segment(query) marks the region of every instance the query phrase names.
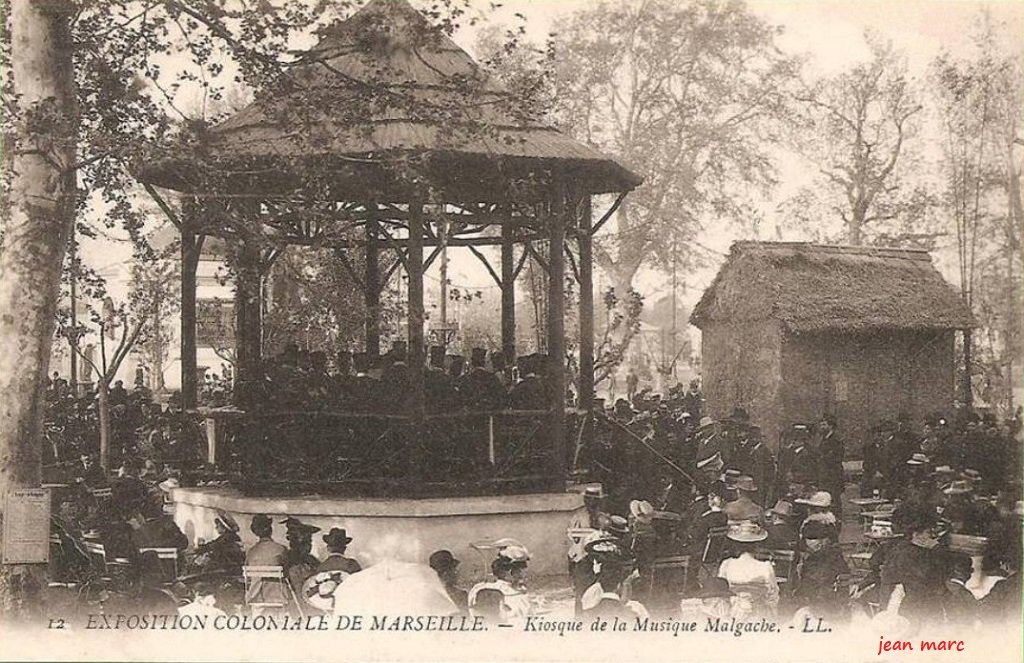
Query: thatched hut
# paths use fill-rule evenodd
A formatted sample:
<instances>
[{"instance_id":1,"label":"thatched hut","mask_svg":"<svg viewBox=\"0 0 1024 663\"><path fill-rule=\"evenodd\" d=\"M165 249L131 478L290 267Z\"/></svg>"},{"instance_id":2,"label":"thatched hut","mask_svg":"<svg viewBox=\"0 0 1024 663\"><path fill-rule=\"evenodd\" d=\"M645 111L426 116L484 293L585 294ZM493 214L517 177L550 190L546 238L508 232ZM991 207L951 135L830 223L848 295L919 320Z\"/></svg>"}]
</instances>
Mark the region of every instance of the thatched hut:
<instances>
[{"instance_id":1,"label":"thatched hut","mask_svg":"<svg viewBox=\"0 0 1024 663\"><path fill-rule=\"evenodd\" d=\"M693 311L691 322L702 330L703 387L710 415L718 417L728 414L734 406L744 406L761 426L770 442L777 445L780 428L801 421L814 421L827 411L836 415L842 435L857 447L869 427L880 418L904 415L916 420L935 410L948 410L953 403L955 373L954 332L972 326L972 316L953 287L937 272L927 251L864 247L829 246L804 243L736 242L715 279Z\"/></svg>"}]
</instances>

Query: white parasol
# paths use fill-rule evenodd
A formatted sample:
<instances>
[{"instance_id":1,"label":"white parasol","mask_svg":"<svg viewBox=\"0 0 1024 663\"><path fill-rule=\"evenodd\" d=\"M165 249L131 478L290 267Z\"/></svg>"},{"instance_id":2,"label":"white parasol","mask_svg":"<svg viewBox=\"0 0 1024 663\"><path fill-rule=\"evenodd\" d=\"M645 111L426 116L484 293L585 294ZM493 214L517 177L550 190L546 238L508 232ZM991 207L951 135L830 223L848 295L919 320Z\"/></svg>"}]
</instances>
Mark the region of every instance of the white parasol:
<instances>
[{"instance_id":1,"label":"white parasol","mask_svg":"<svg viewBox=\"0 0 1024 663\"><path fill-rule=\"evenodd\" d=\"M433 615L440 616L457 614L459 610L449 597L433 569L427 565L385 560L360 572L350 575L334 592L334 615L375 615L379 616L414 615Z\"/></svg>"}]
</instances>

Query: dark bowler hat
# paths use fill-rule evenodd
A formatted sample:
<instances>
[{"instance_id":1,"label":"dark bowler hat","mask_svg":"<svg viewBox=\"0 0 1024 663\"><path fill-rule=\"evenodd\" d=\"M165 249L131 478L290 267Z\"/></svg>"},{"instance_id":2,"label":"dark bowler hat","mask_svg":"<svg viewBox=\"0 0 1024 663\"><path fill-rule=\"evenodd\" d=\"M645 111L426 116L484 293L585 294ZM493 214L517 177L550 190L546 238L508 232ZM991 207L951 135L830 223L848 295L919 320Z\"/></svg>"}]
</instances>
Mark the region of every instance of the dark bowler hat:
<instances>
[{"instance_id":1,"label":"dark bowler hat","mask_svg":"<svg viewBox=\"0 0 1024 663\"><path fill-rule=\"evenodd\" d=\"M609 519L606 529L609 532L614 534L623 535L627 534L629 530L627 520L621 516L613 515Z\"/></svg>"},{"instance_id":2,"label":"dark bowler hat","mask_svg":"<svg viewBox=\"0 0 1024 663\"><path fill-rule=\"evenodd\" d=\"M272 527L272 521L268 515L260 513L253 516L251 522L250 529L254 531L261 528Z\"/></svg>"},{"instance_id":3,"label":"dark bowler hat","mask_svg":"<svg viewBox=\"0 0 1024 663\"><path fill-rule=\"evenodd\" d=\"M331 528L331 530L326 534L321 537L328 546L347 546L353 539L347 535L346 529L342 528Z\"/></svg>"},{"instance_id":4,"label":"dark bowler hat","mask_svg":"<svg viewBox=\"0 0 1024 663\"><path fill-rule=\"evenodd\" d=\"M428 562L429 566L436 571L443 571L457 567L460 563L449 550L438 550L430 555Z\"/></svg>"},{"instance_id":5,"label":"dark bowler hat","mask_svg":"<svg viewBox=\"0 0 1024 663\"><path fill-rule=\"evenodd\" d=\"M297 533L311 536L313 534L320 531L320 528L315 526L309 525L296 518L288 516L286 519L278 522L286 525L286 531L289 533Z\"/></svg>"}]
</instances>

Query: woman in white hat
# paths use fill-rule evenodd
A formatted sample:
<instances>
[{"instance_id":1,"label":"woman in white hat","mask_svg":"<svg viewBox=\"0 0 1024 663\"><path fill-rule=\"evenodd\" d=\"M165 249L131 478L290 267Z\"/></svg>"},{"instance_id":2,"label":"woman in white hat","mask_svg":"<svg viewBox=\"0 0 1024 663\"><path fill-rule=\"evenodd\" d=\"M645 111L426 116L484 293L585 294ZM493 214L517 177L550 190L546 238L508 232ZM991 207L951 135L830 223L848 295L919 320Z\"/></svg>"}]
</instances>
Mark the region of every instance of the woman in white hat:
<instances>
[{"instance_id":1,"label":"woman in white hat","mask_svg":"<svg viewBox=\"0 0 1024 663\"><path fill-rule=\"evenodd\" d=\"M533 613L533 602L526 586L527 564L530 557L526 548L518 545L510 545L500 549L498 555L490 566L495 580L478 583L468 593L468 604L471 615L484 616L478 606L478 597L482 595L496 596L495 591L501 594L499 610L502 621L523 620Z\"/></svg>"},{"instance_id":2,"label":"woman in white hat","mask_svg":"<svg viewBox=\"0 0 1024 663\"><path fill-rule=\"evenodd\" d=\"M749 605L744 616L756 616L771 617L776 614L779 598L778 584L773 565L769 562L757 560L753 554L759 544L767 539L768 533L756 523L745 522L729 531L728 536L733 556L721 562L717 575L727 581L731 590L738 596L744 598Z\"/></svg>"}]
</instances>

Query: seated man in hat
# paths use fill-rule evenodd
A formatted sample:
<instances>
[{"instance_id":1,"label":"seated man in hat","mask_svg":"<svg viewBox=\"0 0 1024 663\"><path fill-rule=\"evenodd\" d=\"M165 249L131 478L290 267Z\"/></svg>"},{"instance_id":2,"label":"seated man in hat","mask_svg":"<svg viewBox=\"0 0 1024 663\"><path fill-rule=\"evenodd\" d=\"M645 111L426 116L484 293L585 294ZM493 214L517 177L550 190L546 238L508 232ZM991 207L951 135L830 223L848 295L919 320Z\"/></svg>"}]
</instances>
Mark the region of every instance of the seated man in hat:
<instances>
[{"instance_id":1,"label":"seated man in hat","mask_svg":"<svg viewBox=\"0 0 1024 663\"><path fill-rule=\"evenodd\" d=\"M431 554L428 561L429 566L434 570L445 589L448 596L461 612L468 612L468 592L458 587L459 574L458 569L460 562L447 550L438 550Z\"/></svg>"},{"instance_id":2,"label":"seated man in hat","mask_svg":"<svg viewBox=\"0 0 1024 663\"><path fill-rule=\"evenodd\" d=\"M774 550L795 550L799 539L798 528L793 524L794 512L792 504L781 498L766 514L768 521L765 528L768 533L768 537L765 544L767 548Z\"/></svg>"},{"instance_id":3,"label":"seated man in hat","mask_svg":"<svg viewBox=\"0 0 1024 663\"><path fill-rule=\"evenodd\" d=\"M702 581L700 589L695 597L682 599L680 603L680 619L685 622L701 622L707 618L716 619L727 619L736 615L733 606L735 595L729 587L729 583L724 578L710 577Z\"/></svg>"},{"instance_id":4,"label":"seated man in hat","mask_svg":"<svg viewBox=\"0 0 1024 663\"><path fill-rule=\"evenodd\" d=\"M803 554L794 588L794 595L797 608L808 608L814 615L834 621L844 616L847 605L847 589L838 582L841 576L849 574L850 569L834 536L833 528L819 522L811 522L804 526L801 537L801 546Z\"/></svg>"},{"instance_id":5,"label":"seated man in hat","mask_svg":"<svg viewBox=\"0 0 1024 663\"><path fill-rule=\"evenodd\" d=\"M970 557L963 553L950 553L947 560L947 578L945 584L946 590L943 603L943 611L946 622L971 627L975 625L975 621L979 618L979 611L980 603L965 585L973 573L973 563Z\"/></svg>"},{"instance_id":6,"label":"seated man in hat","mask_svg":"<svg viewBox=\"0 0 1024 663\"><path fill-rule=\"evenodd\" d=\"M508 397L497 376L486 369L486 350L482 348L472 348L470 359L471 368L459 381L458 390L462 407L475 410L498 410L506 408Z\"/></svg>"},{"instance_id":7,"label":"seated man in hat","mask_svg":"<svg viewBox=\"0 0 1024 663\"><path fill-rule=\"evenodd\" d=\"M406 341L396 341L387 356L390 360L381 377L381 388L385 409L392 411L398 411L405 406L405 401L411 387L410 368L407 364L408 347Z\"/></svg>"},{"instance_id":8,"label":"seated man in hat","mask_svg":"<svg viewBox=\"0 0 1024 663\"><path fill-rule=\"evenodd\" d=\"M288 548L272 539L273 528L272 520L265 514L255 514L252 519L250 529L258 540L247 552L245 562L247 566L284 566Z\"/></svg>"},{"instance_id":9,"label":"seated man in hat","mask_svg":"<svg viewBox=\"0 0 1024 663\"><path fill-rule=\"evenodd\" d=\"M831 510L832 502L830 493L823 491L817 491L807 498L796 498L793 503L803 506L807 509L807 514L800 526L801 533L809 523L819 523L833 529L835 540L838 540L839 522Z\"/></svg>"},{"instance_id":10,"label":"seated man in hat","mask_svg":"<svg viewBox=\"0 0 1024 663\"><path fill-rule=\"evenodd\" d=\"M604 498L601 486L588 486L583 492L584 508L574 513L569 525L570 544L567 554L569 571L573 586L577 613L581 610L579 602L581 595L594 581L593 572L584 548L587 543L600 535L600 531L607 522L608 516L602 509Z\"/></svg>"},{"instance_id":11,"label":"seated man in hat","mask_svg":"<svg viewBox=\"0 0 1024 663\"><path fill-rule=\"evenodd\" d=\"M725 488L724 484L719 481L711 485L707 492L706 508L690 526L688 533L688 539L684 551L696 562L706 563L717 566L721 553L721 542L715 542L710 537L712 532L728 525L728 518L722 510Z\"/></svg>"},{"instance_id":12,"label":"seated man in hat","mask_svg":"<svg viewBox=\"0 0 1024 663\"><path fill-rule=\"evenodd\" d=\"M763 517L763 510L750 497L757 492L757 488L752 477L748 476L741 476L734 483L738 498L724 505L723 509L729 521L760 521Z\"/></svg>"},{"instance_id":13,"label":"seated man in hat","mask_svg":"<svg viewBox=\"0 0 1024 663\"><path fill-rule=\"evenodd\" d=\"M602 560L593 591L588 592L584 599L582 616L589 620L601 618L608 619L615 617L621 620L630 620L634 618L644 619L650 617L644 606L637 601L625 598L627 591L627 580L633 573L633 563L629 556L621 552L610 552L602 555ZM611 548L616 548L611 544L604 544Z\"/></svg>"},{"instance_id":14,"label":"seated man in hat","mask_svg":"<svg viewBox=\"0 0 1024 663\"><path fill-rule=\"evenodd\" d=\"M354 354L353 363L355 374L351 380L349 394L349 409L358 412L377 412L382 408L383 395L380 381L371 375L372 360L369 354L363 352Z\"/></svg>"},{"instance_id":15,"label":"seated man in hat","mask_svg":"<svg viewBox=\"0 0 1024 663\"><path fill-rule=\"evenodd\" d=\"M501 593L501 613L506 620L522 621L533 613L533 603L527 589L526 582L529 553L521 546L511 545L502 548L490 567L495 580L478 583L471 588L467 598L470 613L476 615L477 597L486 590L496 590Z\"/></svg>"},{"instance_id":16,"label":"seated man in hat","mask_svg":"<svg viewBox=\"0 0 1024 663\"><path fill-rule=\"evenodd\" d=\"M881 569L882 599L886 612L898 614L918 623L930 621L941 615L943 597L945 592L946 564L945 553L938 547L943 532L938 529L938 523L935 512L921 506L913 506L902 515L902 525L907 535L894 544Z\"/></svg>"},{"instance_id":17,"label":"seated man in hat","mask_svg":"<svg viewBox=\"0 0 1024 663\"><path fill-rule=\"evenodd\" d=\"M361 566L358 561L346 556L347 547L353 539L348 537L345 528L333 528L322 537L328 549L328 554L317 568L317 572L332 571L341 571L348 574L356 573L362 570Z\"/></svg>"},{"instance_id":18,"label":"seated man in hat","mask_svg":"<svg viewBox=\"0 0 1024 663\"><path fill-rule=\"evenodd\" d=\"M316 572L320 562L311 554L312 546L312 535L320 530L320 528L303 523L297 518L289 517L280 523L286 524L286 535L289 545L285 560L284 570L290 584L295 592L299 593L305 580Z\"/></svg>"},{"instance_id":19,"label":"seated man in hat","mask_svg":"<svg viewBox=\"0 0 1024 663\"><path fill-rule=\"evenodd\" d=\"M195 552L194 564L204 572L219 571L234 576L241 576L241 568L245 559L245 554L241 546L241 540L238 535L239 526L231 515L219 509L214 521L217 537L211 541L198 545Z\"/></svg>"},{"instance_id":20,"label":"seated man in hat","mask_svg":"<svg viewBox=\"0 0 1024 663\"><path fill-rule=\"evenodd\" d=\"M181 554L188 546L188 539L174 521L172 517L164 512L162 503L151 500L144 504L142 513L145 520L131 535L137 548L176 548Z\"/></svg>"}]
</instances>

